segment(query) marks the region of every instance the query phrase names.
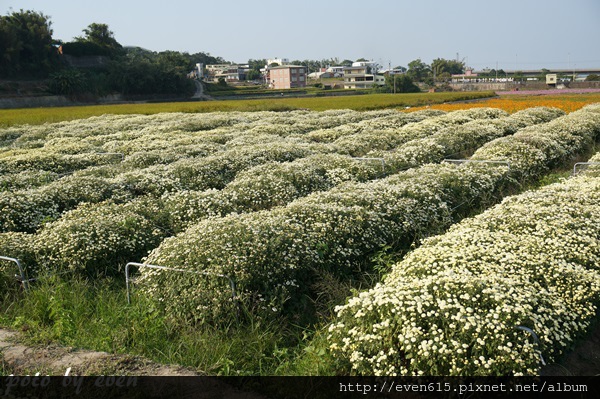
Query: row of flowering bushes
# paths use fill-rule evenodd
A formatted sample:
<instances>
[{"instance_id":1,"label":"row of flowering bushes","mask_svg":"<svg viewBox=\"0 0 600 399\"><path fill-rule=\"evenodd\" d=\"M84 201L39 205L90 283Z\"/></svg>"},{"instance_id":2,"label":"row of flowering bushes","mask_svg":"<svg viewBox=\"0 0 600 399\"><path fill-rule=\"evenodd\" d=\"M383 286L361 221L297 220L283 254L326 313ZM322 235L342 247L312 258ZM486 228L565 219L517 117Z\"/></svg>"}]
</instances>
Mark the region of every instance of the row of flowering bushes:
<instances>
[{"instance_id":1,"label":"row of flowering bushes","mask_svg":"<svg viewBox=\"0 0 600 399\"><path fill-rule=\"evenodd\" d=\"M386 375L533 375L539 372L542 354L545 361L555 361L588 327L600 304L600 178L591 171L580 176L530 192L508 198L499 205L478 216L455 225L444 235L430 238L395 265L383 283L350 299L346 305L337 308L337 318L329 327L329 348L346 373ZM518 327L527 327L539 335L539 346L529 334Z\"/></svg>"},{"instance_id":2,"label":"row of flowering bushes","mask_svg":"<svg viewBox=\"0 0 600 399\"><path fill-rule=\"evenodd\" d=\"M297 138L283 138L276 136L270 143L263 135L255 136L242 134L237 138L229 140L226 148L213 148L216 144L196 142L205 139L204 134L195 137L172 138L174 142L186 141L185 150L179 151L179 145L161 155L163 161L176 151L178 156L171 156L172 163L160 162L156 164L147 161L156 158L151 154L132 153L121 165L90 168L77 172L73 175L56 180L45 186L20 190L0 191L0 231L13 231L34 232L43 222L55 220L66 210L71 209L81 202L97 202L112 198L119 201L135 196L149 194L158 197L167 192L178 192L184 190L220 189L233 180L240 171L269 162L283 162L305 157L313 153L335 153L340 148L335 144L306 143ZM435 125L456 125L480 117L485 118L497 116L495 111L484 109L477 112L455 113L436 117ZM55 147L64 152L76 152L79 148L77 143L69 144L74 138L63 132L47 134L48 143L44 148L35 150L39 152ZM387 135L394 134L399 138L387 146L394 146L414 136L413 131L424 132L423 126L432 126L426 121L406 125L412 129L399 132L390 131ZM98 164L93 160L98 157L115 162L115 156L84 153L67 156L86 159L92 164ZM363 141L352 153L360 155L377 147L379 143L374 141L370 144ZM153 141L154 135L149 133L135 138L130 141ZM103 136L86 136L98 141ZM396 113L383 117L389 119L395 115L407 115ZM54 177L55 173L43 172ZM53 171L54 166L46 168ZM348 146L353 141L346 141ZM329 165L322 165L327 169Z\"/></svg>"},{"instance_id":3,"label":"row of flowering bushes","mask_svg":"<svg viewBox=\"0 0 600 399\"><path fill-rule=\"evenodd\" d=\"M154 153L158 160L168 161L174 154L184 153L197 146L209 146L196 151L210 151L210 144L224 144L241 136L293 136L301 137L309 131L378 118L386 118L399 114L408 121L416 121L431 116L431 111L417 112L415 116L407 116L394 111L359 112L347 110L320 112L297 111L283 114L273 112L241 113L182 114L132 115L109 115L82 120L37 126L20 126L0 129L0 148L4 149L0 157L0 173L15 173L28 169L52 171L58 173L72 172L89 166L109 163L110 159L104 156L94 156L99 152L118 152L128 156L136 153L140 156L145 153L160 150L169 154L162 157Z\"/></svg>"},{"instance_id":4,"label":"row of flowering bushes","mask_svg":"<svg viewBox=\"0 0 600 399\"><path fill-rule=\"evenodd\" d=\"M361 163L346 156L333 154L317 154L294 162L268 163L258 166L243 173L223 190L187 191L166 195L162 199L147 197L132 200L133 184L115 184L124 174L104 179L105 169L94 169L89 172L100 172L100 175L88 174L83 171L32 191L6 194L16 202L8 204L3 220L7 229L19 230L17 225L28 227L25 231L33 232L41 223L46 222L36 235L4 234L2 239L8 243L19 240L31 251L17 254L43 270L53 271L60 267L116 272L127 257L134 260L142 258L165 237L183 229L194 220L235 212L246 212L281 205L314 191L327 190L344 181L373 179L380 176L382 171L379 163ZM254 145L223 152L220 157L231 152L230 164L245 162L244 154L273 154L272 147L261 147ZM477 121L462 116L452 118L456 122L445 122L448 127L433 135L443 137L451 134L465 121L479 122L483 126L488 120ZM2 253L11 254L17 251L16 246L11 252L9 245ZM73 210L63 213L67 209L75 207L80 202L86 202ZM488 110L477 115L497 115ZM146 179L144 189L152 186L152 182ZM217 155L196 161L215 159ZM482 137L481 143L493 136ZM507 132L497 131L496 135L500 136ZM145 174L150 179L157 177L151 174ZM420 123L414 123L415 128L420 129ZM127 221L124 227L118 220ZM34 273L33 267L29 267L29 272ZM442 116L442 121L451 117Z\"/></svg>"},{"instance_id":5,"label":"row of flowering bushes","mask_svg":"<svg viewBox=\"0 0 600 399\"><path fill-rule=\"evenodd\" d=\"M447 129L464 125L475 121L488 120L492 120L507 116L508 114L499 110L488 108L481 108L478 112L462 111L428 118L418 123L412 123L405 125L400 128L372 129L367 129L339 137L331 143L336 148L336 152L341 153L345 153L355 156L359 156L370 151L381 150L387 151L412 140L430 136L439 132Z\"/></svg>"},{"instance_id":6,"label":"row of flowering bushes","mask_svg":"<svg viewBox=\"0 0 600 399\"><path fill-rule=\"evenodd\" d=\"M121 173L122 167L92 167L54 181L41 187L0 193L0 224L3 231L16 231L33 233L43 225L38 234L3 234L1 253L27 259L33 274L33 265L54 269L59 265L77 269L117 269L127 253L131 259L139 259L157 245L157 241L172 233L165 228L175 228L178 215L172 201L156 201L142 198L129 203L134 197L148 193L159 195L164 192L181 190L183 181L187 181L186 189L192 180L207 186L221 186L232 179L236 173L252 165L274 160L287 160L305 156L313 151L293 138L289 146L279 140L274 146L256 145L244 145L234 138L239 143L230 144L231 148L209 156L181 160L169 165L158 165L140 170ZM212 198L212 204L220 204L219 213L253 210L257 206L263 207L277 205L282 191L268 192L274 186L269 178L262 180L268 184L262 188L258 177L285 176L294 184L295 195L300 196L316 190L327 189L344 180L374 178L380 174L379 165L362 164L342 155L314 155L306 161L300 159L298 163L269 163L235 182L223 197L215 189L201 194ZM50 146L61 147L65 140L81 136L88 139L101 140L92 129L82 129L83 134L69 129L66 122L64 129L46 134ZM300 174L291 175L287 173L301 165L317 173L303 182ZM119 218L130 220L135 229L108 228ZM441 116L452 121L448 125L474 119L470 117ZM175 201L181 211L190 213L189 202L184 196L184 201ZM134 134L128 139L137 140L137 128L125 129L122 135ZM228 209L218 197L238 201ZM202 215L211 214L205 203L198 203ZM493 111L472 113L474 117L496 115ZM398 113L386 111L384 117L390 119ZM316 168L310 165L311 159L320 161ZM130 218L132 208L140 218ZM307 144L314 150L323 144ZM76 148L69 147L65 152L76 152ZM336 148L330 147L322 152L332 152ZM371 113L371 119L383 112ZM116 134L111 131L107 131L108 137ZM413 123L416 129L420 129L419 123ZM318 180L321 173L324 177L323 181ZM85 204L67 212L81 203ZM12 244L19 240L19 247ZM261 199L268 198L266 205Z\"/></svg>"},{"instance_id":7,"label":"row of flowering bushes","mask_svg":"<svg viewBox=\"0 0 600 399\"><path fill-rule=\"evenodd\" d=\"M27 170L39 170L61 174L68 173L93 166L114 164L119 161L118 152L126 157L119 170L133 170L157 164L167 164L192 157L203 157L225 150L256 145L293 143L298 144L314 141L305 133L322 125L331 126L332 121L322 113L295 112L283 117L273 113L260 113L264 118L231 115L232 124L223 126L222 117L217 115L218 126L211 130L189 127L203 120L196 116L189 117L157 115L146 117L137 116L125 117L120 116L91 118L91 121L78 121L25 128L10 128L0 131L0 136L12 138L3 141L4 152L0 154L0 170L3 175L17 173ZM354 134L326 149L316 145L317 151L340 152L357 154L372 150L376 143L368 144L379 136L386 136L385 149L396 146L393 140L405 141L418 133L423 136L448 125L455 125L475 119L498 117L501 112L488 109L473 111L458 111L446 117L436 118L440 113L426 111L409 114L387 111L360 112L348 111L342 114L345 118L333 118L337 122L351 121L345 127ZM428 118L432 119L429 123L415 124ZM213 114L207 114L204 119L214 119ZM404 124L411 129L398 131Z\"/></svg>"},{"instance_id":8,"label":"row of flowering bushes","mask_svg":"<svg viewBox=\"0 0 600 399\"><path fill-rule=\"evenodd\" d=\"M446 165L428 165L373 182L364 183L348 182L326 192L313 194L271 211L204 220L178 235L167 239L148 257L147 262L205 272L231 275L237 282L239 300L255 311L295 313L303 310L302 298L311 294L315 271L330 271L343 278L361 267L369 255L384 245L410 245L416 237L427 235L447 227L459 213L487 204L516 177L535 174L528 168L539 170L539 164L518 162L522 154L505 154L512 168L474 164L461 167ZM210 318L216 315L225 318L231 302L228 291L217 281L189 284L178 275L153 270L143 272L144 291L164 302L169 311L183 317ZM570 132L556 138L557 143L570 142L576 137L596 138L600 130L600 113L590 108L554 120L551 126L561 125ZM481 158L480 152L493 153L495 147L504 148L510 137L492 141L474 154ZM578 153L585 149L583 140L581 147L572 149ZM547 160L554 159L549 146ZM544 123L539 129L546 132Z\"/></svg>"},{"instance_id":9,"label":"row of flowering bushes","mask_svg":"<svg viewBox=\"0 0 600 399\"><path fill-rule=\"evenodd\" d=\"M29 277L34 277L38 274L62 272L66 270L75 271L86 271L92 274L115 275L130 259L138 259L147 255L149 250L156 247L169 233L162 228L158 215L163 213L156 203L144 197L122 204L106 201L95 204L85 203L74 209L63 214L58 220L46 223L36 234L17 232L0 233L0 254L20 259L24 266Z\"/></svg>"},{"instance_id":10,"label":"row of flowering bushes","mask_svg":"<svg viewBox=\"0 0 600 399\"><path fill-rule=\"evenodd\" d=\"M393 174L404 168L414 167L429 162L440 162L445 155L459 152L466 148L475 148L491 140L514 132L520 128L533 124L546 122L565 114L559 110L535 108L493 120L485 119L474 120L461 125L450 125L424 139L414 139L403 145L398 138L395 143L400 145L392 151L370 153L384 158L384 164L374 159L361 162L336 154L321 154L282 163L268 163L254 167L238 174L234 180L222 190L196 191L180 191L164 196L165 205L172 217L171 230L178 232L206 217L268 209L275 206L280 206L316 191L326 191L345 181L364 181L379 177L386 173ZM419 155L415 157L415 149L419 150ZM421 122L413 125L420 128ZM365 149L359 155L364 155Z\"/></svg>"},{"instance_id":11,"label":"row of flowering bushes","mask_svg":"<svg viewBox=\"0 0 600 399\"><path fill-rule=\"evenodd\" d=\"M65 213L55 222L47 221L37 234L31 236L37 263L43 269L56 269L56 265L73 269L97 270L114 272L125 263L124 258L136 260L141 259L163 239L174 231L183 230L178 219L182 213L200 218L234 212L245 212L286 203L295 198L320 189L327 190L344 180L363 180L378 177L381 172L379 164L363 164L345 156L330 154L322 154L285 163L267 163L250 170L221 191L215 190L196 192L196 196L178 192L168 195L162 200L150 197L142 197L128 202L127 191L109 191L115 187L99 179L96 189L92 189L96 180L88 176L90 190L82 190L75 198L85 198L89 202L97 202L109 197L111 201L94 205L85 204ZM230 163L242 165L247 159L244 154L267 156L278 156L272 147L249 146L226 152L238 155L229 159ZM293 185L295 191L286 195L284 184L286 177L288 183ZM125 220L131 228L124 228L115 221L120 219ZM228 179L228 174L221 173L219 179ZM65 205L68 196L59 202ZM197 165L205 165L200 158ZM316 173L302 174L302 170ZM56 186L51 184L41 190ZM214 245L223 244L217 240Z\"/></svg>"}]
</instances>

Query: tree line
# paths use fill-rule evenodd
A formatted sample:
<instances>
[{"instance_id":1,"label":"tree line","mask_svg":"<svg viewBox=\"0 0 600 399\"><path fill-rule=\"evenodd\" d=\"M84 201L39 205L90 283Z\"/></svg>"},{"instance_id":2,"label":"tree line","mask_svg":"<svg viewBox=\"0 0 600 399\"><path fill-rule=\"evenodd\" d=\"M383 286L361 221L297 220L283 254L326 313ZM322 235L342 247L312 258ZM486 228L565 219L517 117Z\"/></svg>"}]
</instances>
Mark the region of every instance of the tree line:
<instances>
[{"instance_id":1,"label":"tree line","mask_svg":"<svg viewBox=\"0 0 600 399\"><path fill-rule=\"evenodd\" d=\"M154 52L140 48L123 47L106 24L94 23L82 30L83 34L69 42L63 42L52 37L53 32L50 17L40 12L29 10L19 10L0 17L0 79L49 79L48 89L53 93L74 96L100 96L112 93L121 93L127 95L189 95L195 91L193 82L185 76L194 68L196 63L210 64L227 62L220 57L215 57L203 52L192 54L173 51ZM103 61L84 68L69 65L69 56L79 60L83 57L100 57Z\"/></svg>"},{"instance_id":2,"label":"tree line","mask_svg":"<svg viewBox=\"0 0 600 399\"><path fill-rule=\"evenodd\" d=\"M63 42L52 37L53 32L50 17L40 12L29 10L20 10L0 17L0 78L9 79L38 78L49 79L49 88L53 93L74 96L88 95L101 96L116 92L128 95L146 95L157 94L188 95L194 92L194 83L185 76L194 68L196 63L211 64L224 64L229 62L202 52L192 54L173 51L154 52L140 48L123 47L106 24L93 23L82 30L82 35L69 42ZM418 91L414 83L423 83L431 85L449 80L452 74L464 73L465 62L436 58L429 65L418 59L410 62L407 68L398 65L395 69L405 72L402 76L388 77L385 86L376 90L392 92ZM329 66L352 66L353 60L330 58L318 60L293 60L291 64L304 65L310 72ZM93 67L75 67L67 62L70 57L102 57L105 61ZM248 63L250 67L247 80L260 79L260 69L266 65L266 59L250 59ZM355 61L368 61L363 58Z\"/></svg>"}]
</instances>

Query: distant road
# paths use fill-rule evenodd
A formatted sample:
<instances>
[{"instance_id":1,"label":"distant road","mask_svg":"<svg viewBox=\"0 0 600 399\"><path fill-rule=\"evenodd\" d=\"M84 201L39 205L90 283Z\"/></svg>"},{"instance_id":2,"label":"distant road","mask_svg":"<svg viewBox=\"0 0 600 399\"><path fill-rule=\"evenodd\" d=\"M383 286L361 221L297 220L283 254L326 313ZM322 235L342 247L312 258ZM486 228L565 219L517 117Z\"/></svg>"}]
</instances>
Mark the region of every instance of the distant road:
<instances>
[{"instance_id":1,"label":"distant road","mask_svg":"<svg viewBox=\"0 0 600 399\"><path fill-rule=\"evenodd\" d=\"M213 99L209 96L204 94L204 90L203 86L201 82L197 80L193 80L196 86L196 91L192 97L190 98L195 99L201 99L208 100Z\"/></svg>"}]
</instances>

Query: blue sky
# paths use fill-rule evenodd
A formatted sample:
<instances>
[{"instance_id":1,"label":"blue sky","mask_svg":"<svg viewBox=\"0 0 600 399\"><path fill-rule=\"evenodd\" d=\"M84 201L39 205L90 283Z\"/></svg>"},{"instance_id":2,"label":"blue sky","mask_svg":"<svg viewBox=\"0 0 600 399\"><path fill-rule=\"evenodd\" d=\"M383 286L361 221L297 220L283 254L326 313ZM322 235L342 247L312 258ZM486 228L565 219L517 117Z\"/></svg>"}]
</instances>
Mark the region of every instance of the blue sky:
<instances>
[{"instance_id":1,"label":"blue sky","mask_svg":"<svg viewBox=\"0 0 600 399\"><path fill-rule=\"evenodd\" d=\"M454 2L439 0L349 0L339 1L309 0L214 1L98 0L0 0L0 13L5 15L12 10L25 9L39 11L51 17L55 38L70 41L92 22L107 23L121 44L143 47L155 51L174 50L192 53L203 51L236 62L245 62L250 58L319 59L337 57L341 60L363 58L371 59L385 66L405 66L417 57L428 64L435 58L455 59L457 55L475 69L499 67L503 69L576 68L600 68L600 0L536 0L472 1Z\"/></svg>"}]
</instances>

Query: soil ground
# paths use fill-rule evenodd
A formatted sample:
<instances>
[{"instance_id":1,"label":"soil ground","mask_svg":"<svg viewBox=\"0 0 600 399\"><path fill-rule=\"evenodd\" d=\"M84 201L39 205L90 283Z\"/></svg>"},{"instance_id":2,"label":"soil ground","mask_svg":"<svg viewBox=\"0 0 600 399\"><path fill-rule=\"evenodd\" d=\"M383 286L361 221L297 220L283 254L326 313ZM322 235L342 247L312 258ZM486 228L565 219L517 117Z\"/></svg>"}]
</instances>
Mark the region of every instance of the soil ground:
<instances>
[{"instance_id":1,"label":"soil ground","mask_svg":"<svg viewBox=\"0 0 600 399\"><path fill-rule=\"evenodd\" d=\"M0 369L8 370L9 374L20 375L36 375L65 376L68 369L68 375L83 375L92 376L107 375L130 376L202 376L203 374L183 367L157 364L140 357L121 355L115 355L103 352L87 351L53 345L42 347L32 347L20 343L18 333L0 328ZM198 398L265 399L261 395L239 390L215 378L206 377L194 381L192 392L186 392L185 397Z\"/></svg>"}]
</instances>

